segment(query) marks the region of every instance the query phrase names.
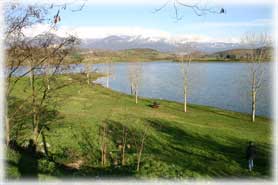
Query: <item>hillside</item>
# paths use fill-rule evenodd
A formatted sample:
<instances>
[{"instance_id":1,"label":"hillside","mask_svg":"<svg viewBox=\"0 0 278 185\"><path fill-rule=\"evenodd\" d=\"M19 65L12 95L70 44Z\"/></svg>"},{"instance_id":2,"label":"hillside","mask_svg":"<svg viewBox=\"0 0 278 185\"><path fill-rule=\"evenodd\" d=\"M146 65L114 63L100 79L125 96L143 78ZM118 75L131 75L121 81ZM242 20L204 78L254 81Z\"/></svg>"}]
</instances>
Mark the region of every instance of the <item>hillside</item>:
<instances>
[{"instance_id":1,"label":"hillside","mask_svg":"<svg viewBox=\"0 0 278 185\"><path fill-rule=\"evenodd\" d=\"M236 60L243 61L248 60L253 53L253 50L249 49L234 49L230 50L227 50L219 52L214 53L212 54L202 56L205 58L214 58L220 60ZM271 60L272 56L273 48L269 47L265 48L263 48L264 49L266 53L266 55L262 58L265 60ZM256 50L262 49L261 47Z\"/></svg>"},{"instance_id":2,"label":"hillside","mask_svg":"<svg viewBox=\"0 0 278 185\"><path fill-rule=\"evenodd\" d=\"M155 100L139 98L139 103L135 104L134 97L113 91L97 85L87 85L82 83L83 78L77 75L70 78L77 79L76 83L59 91L60 98L66 97L64 101L57 106L48 103L49 108L54 108L48 131L45 131L45 139L48 144L48 151L50 156L47 160L43 153L40 158L33 158L21 152L9 149L6 162L7 166L6 173L9 179L20 179L24 174L31 173L40 180L47 179L54 179L66 177L95 177L99 178L131 176L137 178L175 178L179 179L186 178L200 179L221 178L271 178L270 166L271 160L270 156L272 147L271 142L271 121L258 116L256 123L251 123L248 115L205 106L189 105L188 112L184 113L182 104L169 101L159 100L161 106L155 110L149 106ZM249 140L254 141L258 151L254 171L250 173L247 169L247 162L245 158L245 150ZM12 95L15 106L24 100L30 94L30 90L21 91L29 83L26 77L16 88ZM108 128L107 149L108 160L105 167L101 166L101 141L103 124ZM136 154L138 143L144 131L146 131L146 138L142 155L140 170L136 172ZM126 129L127 136L126 161L125 165L121 165L121 146L123 129ZM28 140L28 128L21 127L21 131L17 138L23 146ZM68 81L68 76L61 76L60 81ZM30 126L27 118L25 124ZM39 144L40 148L43 152L43 147Z\"/></svg>"},{"instance_id":3,"label":"hillside","mask_svg":"<svg viewBox=\"0 0 278 185\"><path fill-rule=\"evenodd\" d=\"M111 61L116 62L120 61L121 62L127 62L146 61L167 60L172 60L174 57L174 55L170 53L163 53L156 50L145 48L140 48L136 49L130 49L117 51L105 50L92 50L80 52L80 57L82 57L83 58L85 62L90 62L95 63Z\"/></svg>"}]
</instances>

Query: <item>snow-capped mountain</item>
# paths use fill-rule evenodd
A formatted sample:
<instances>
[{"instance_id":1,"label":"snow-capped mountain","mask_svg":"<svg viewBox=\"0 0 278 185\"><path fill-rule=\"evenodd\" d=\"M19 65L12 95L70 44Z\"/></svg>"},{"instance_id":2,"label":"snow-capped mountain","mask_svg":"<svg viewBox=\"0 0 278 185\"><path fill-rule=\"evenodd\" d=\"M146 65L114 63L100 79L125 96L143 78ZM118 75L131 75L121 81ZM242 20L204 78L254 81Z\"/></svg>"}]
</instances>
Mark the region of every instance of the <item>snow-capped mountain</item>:
<instances>
[{"instance_id":1,"label":"snow-capped mountain","mask_svg":"<svg viewBox=\"0 0 278 185\"><path fill-rule=\"evenodd\" d=\"M163 52L176 52L183 51L186 49L190 48L190 50L199 51L203 52L210 53L226 50L240 48L245 47L238 43L213 42L202 42L191 40L184 38L177 39L169 38L149 37L145 37L140 35L136 36L118 35L112 35L104 38L92 39L82 39L81 46L83 48L101 49L110 50L119 50L137 48L148 48L157 50Z\"/></svg>"}]
</instances>

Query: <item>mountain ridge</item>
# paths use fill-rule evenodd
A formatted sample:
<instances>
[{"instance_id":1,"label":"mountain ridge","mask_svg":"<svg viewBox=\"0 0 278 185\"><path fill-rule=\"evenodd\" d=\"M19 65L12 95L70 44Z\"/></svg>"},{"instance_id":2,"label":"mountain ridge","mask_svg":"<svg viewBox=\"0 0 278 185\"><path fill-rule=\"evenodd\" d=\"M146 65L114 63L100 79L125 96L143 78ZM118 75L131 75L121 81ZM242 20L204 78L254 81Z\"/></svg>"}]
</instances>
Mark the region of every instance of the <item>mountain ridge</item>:
<instances>
[{"instance_id":1,"label":"mountain ridge","mask_svg":"<svg viewBox=\"0 0 278 185\"><path fill-rule=\"evenodd\" d=\"M91 39L82 39L80 47L83 48L99 49L110 50L115 50L115 51L128 49L143 48L148 48L156 50L162 52L181 52L190 48L190 50L198 51L208 53L212 53L232 49L242 48L246 47L239 43L214 42L202 42L192 41L184 39L177 39L173 40L164 38L154 37L146 37L138 35L139 36L117 35L111 35L103 38Z\"/></svg>"}]
</instances>

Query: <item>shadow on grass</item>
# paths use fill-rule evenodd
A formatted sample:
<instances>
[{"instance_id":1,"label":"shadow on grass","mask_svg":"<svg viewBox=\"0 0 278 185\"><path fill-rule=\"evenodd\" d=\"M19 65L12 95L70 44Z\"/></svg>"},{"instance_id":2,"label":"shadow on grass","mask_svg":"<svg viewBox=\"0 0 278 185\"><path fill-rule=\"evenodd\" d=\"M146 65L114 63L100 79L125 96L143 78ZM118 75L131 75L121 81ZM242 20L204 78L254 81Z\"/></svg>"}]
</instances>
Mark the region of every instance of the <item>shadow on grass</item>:
<instances>
[{"instance_id":1,"label":"shadow on grass","mask_svg":"<svg viewBox=\"0 0 278 185\"><path fill-rule=\"evenodd\" d=\"M30 141L30 145L29 143L28 147L23 147L17 144L15 140L11 141L9 148L9 151L13 150L12 151L17 153L19 157L18 156L19 160L16 162L9 159L6 159L6 163L8 166L17 167L21 179L29 179L36 180L38 177L39 169L38 160L44 158L44 154L41 152L36 152L34 146Z\"/></svg>"},{"instance_id":2,"label":"shadow on grass","mask_svg":"<svg viewBox=\"0 0 278 185\"><path fill-rule=\"evenodd\" d=\"M29 99L27 100L21 99L17 97L9 97L8 104L8 112L10 119L10 127L11 132L10 135L11 139L16 141L20 144L22 144L28 141L32 132L33 128L32 121L32 104ZM53 120L63 119L55 108L55 104L54 106L50 107L45 106L39 107L40 114L39 119L40 126L39 128L40 132L43 128L44 130L44 136L46 136L46 130L49 131L50 127L54 127Z\"/></svg>"},{"instance_id":3,"label":"shadow on grass","mask_svg":"<svg viewBox=\"0 0 278 185\"><path fill-rule=\"evenodd\" d=\"M40 113L39 120L40 123L39 132L42 136L42 143L35 146L32 139L30 140L33 136L32 113L32 109L31 102L15 97L9 97L8 102L8 112L10 119L9 123L11 128L10 136L11 140L9 144L9 149L17 153L19 157L18 158L17 162L12 161L8 159L6 160L8 165L17 166L20 178L29 179L37 179L39 171L39 164L38 160L48 158L47 141L47 131L51 131L50 127L53 122L52 121L60 118L57 110L44 106L39 109ZM27 142L29 141L29 145ZM28 146L25 145L28 144Z\"/></svg>"},{"instance_id":4,"label":"shadow on grass","mask_svg":"<svg viewBox=\"0 0 278 185\"><path fill-rule=\"evenodd\" d=\"M146 119L145 122L151 128L150 132L155 131L147 137L143 153L142 168L137 174L134 160L124 165L114 165L110 162L104 167L100 167L99 163L95 165L88 161L78 169L70 167L51 158L46 159L55 163L55 169L49 174L61 178L106 178L121 178L136 177L141 175L141 173L152 173L157 177L177 171L181 172L174 172L173 177L176 177L178 173L182 173L186 179L196 173L198 177L220 178L243 178L252 177L271 178L270 163L270 153L271 149L269 145L265 143L256 143L258 152L257 158L255 160L255 166L254 173L250 174L247 170L247 161L245 158L245 150L249 141L235 138L226 137L223 132L223 139L208 135L201 135L193 131L188 131L176 126L178 123L155 119ZM128 129L128 143L132 143L132 132L141 132L132 128L128 128L123 123L112 120L106 120L107 128L109 132L109 139L110 145L109 152L114 150L117 154L117 146L120 142L121 144L123 129ZM84 152L92 156L91 160L100 161L100 151L97 145L93 144L89 132L86 128L81 128L81 139L85 147ZM145 167L147 164L153 162L161 162L167 166ZM18 165L11 161L8 161L8 164L13 166ZM131 148L130 155L134 152ZM174 168L167 168L174 165Z\"/></svg>"},{"instance_id":5,"label":"shadow on grass","mask_svg":"<svg viewBox=\"0 0 278 185\"><path fill-rule=\"evenodd\" d=\"M159 132L161 137L152 137L146 146L147 146L146 150L149 154L158 153L159 151L158 159L168 164L172 164L197 173L204 176L217 177L246 177L251 175L247 171L247 161L245 158L245 150L249 141L235 139L237 138L223 138L230 144L217 141L212 137L208 135L204 135L194 134L194 131L189 133L176 127L173 123L154 119L149 119L147 120L152 128ZM271 158L269 145L259 143L257 144L258 152L257 158L255 160L255 176L262 177L270 177L270 162Z\"/></svg>"},{"instance_id":6,"label":"shadow on grass","mask_svg":"<svg viewBox=\"0 0 278 185\"><path fill-rule=\"evenodd\" d=\"M91 135L89 130L84 127L80 127L80 129L77 134L76 131L73 131L75 138L81 150L81 155L75 157L70 159L75 161L82 160L83 164L77 167L72 167L67 164L69 162L55 162L59 173L55 174L60 177L65 177L69 178L73 177L88 178L115 178L130 177L134 176L136 167L135 164L127 163L124 165L121 164L121 152L118 147L122 141L123 131L126 130L130 135L130 130L124 125L120 122L108 119L104 121L100 127L101 128L106 127L107 137L106 142L107 148L107 160L105 166L101 166L101 150L100 144L96 143L100 141L101 136ZM127 148L126 150L126 156L130 152ZM130 141L130 136L127 140L128 144ZM118 162L115 165L115 159Z\"/></svg>"}]
</instances>

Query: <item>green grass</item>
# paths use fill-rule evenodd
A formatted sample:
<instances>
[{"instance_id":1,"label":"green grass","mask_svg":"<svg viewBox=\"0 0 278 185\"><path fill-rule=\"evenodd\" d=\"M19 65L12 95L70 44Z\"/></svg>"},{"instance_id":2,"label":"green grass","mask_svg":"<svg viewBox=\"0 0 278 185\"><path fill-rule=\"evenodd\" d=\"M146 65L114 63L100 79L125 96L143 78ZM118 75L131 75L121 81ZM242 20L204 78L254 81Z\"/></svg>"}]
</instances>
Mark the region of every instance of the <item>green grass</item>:
<instances>
[{"instance_id":1,"label":"green grass","mask_svg":"<svg viewBox=\"0 0 278 185\"><path fill-rule=\"evenodd\" d=\"M97 85L89 85L77 82L72 85L60 90L57 97L63 100L56 106L49 105L49 109L54 107L58 113L54 115L49 123L50 130L45 133L47 142L50 146L49 151L56 163L49 162L43 158L38 160L37 176L41 179L69 177L88 177L103 176L107 177L130 176L138 178L196 178L200 179L223 178L271 178L272 124L270 120L258 116L255 123L251 123L249 115L198 105L189 105L187 114L183 112L183 104L169 101L157 100L160 104L160 108L154 109L149 106L155 100L139 98L139 103L135 105L135 97L116 92ZM127 151L127 162L125 166L108 164L105 168L100 166L100 151L99 126L105 121L109 128L109 135L108 152L112 152L117 158L118 150L116 141L121 139L121 131L123 127L128 128L128 142L132 146ZM9 165L6 170L8 178L19 178L23 177L20 161L24 155L8 149L7 161ZM143 153L140 171L136 173L136 159L133 135L139 134L147 127L148 131ZM258 155L254 162L256 167L252 173L247 172L247 162L245 158L245 150L249 140L254 141L258 149ZM23 88L28 86L28 80L22 80L16 88L12 96L21 101L31 92L27 89L24 93ZM80 160L84 162L80 169L69 170L62 166ZM23 143L33 136L21 129L22 134L18 138L19 143ZM24 124L31 125L30 120L26 119ZM65 81L67 78L63 77L61 80Z\"/></svg>"}]
</instances>

